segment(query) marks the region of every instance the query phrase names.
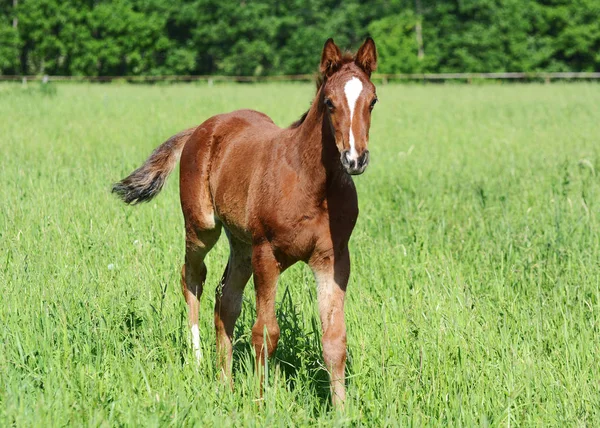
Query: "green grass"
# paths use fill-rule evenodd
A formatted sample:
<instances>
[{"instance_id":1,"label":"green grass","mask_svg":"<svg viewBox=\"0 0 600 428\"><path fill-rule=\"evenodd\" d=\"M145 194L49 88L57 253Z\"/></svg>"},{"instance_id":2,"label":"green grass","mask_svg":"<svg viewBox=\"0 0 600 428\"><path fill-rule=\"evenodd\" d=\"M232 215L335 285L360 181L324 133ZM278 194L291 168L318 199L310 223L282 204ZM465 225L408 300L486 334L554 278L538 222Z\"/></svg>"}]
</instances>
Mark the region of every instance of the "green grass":
<instances>
[{"instance_id":1,"label":"green grass","mask_svg":"<svg viewBox=\"0 0 600 428\"><path fill-rule=\"evenodd\" d=\"M219 426L258 425L451 425L598 426L600 417L600 86L589 84L380 86L371 133L372 166L357 179L361 213L351 244L353 268L346 307L349 351L346 411L332 411L328 404L327 376L321 365L320 335L313 278L306 266L296 265L280 278L277 309L282 334L275 360L271 362L264 400L259 402L248 336L254 319L253 287L249 283L236 333L235 392L224 390L216 380L213 320L214 289L225 265L228 250L224 236L208 258L209 278L201 306L200 328L205 359L198 368L188 345L186 309L178 283L184 243L176 177L172 177L160 197L145 206L127 207L110 194L110 184L141 164L153 148L178 131L220 112L247 107L267 112L278 124L288 125L306 109L313 94L313 84L185 86L61 85L45 93L32 84L26 91L17 85L0 85L0 426L63 425Z\"/></svg>"}]
</instances>

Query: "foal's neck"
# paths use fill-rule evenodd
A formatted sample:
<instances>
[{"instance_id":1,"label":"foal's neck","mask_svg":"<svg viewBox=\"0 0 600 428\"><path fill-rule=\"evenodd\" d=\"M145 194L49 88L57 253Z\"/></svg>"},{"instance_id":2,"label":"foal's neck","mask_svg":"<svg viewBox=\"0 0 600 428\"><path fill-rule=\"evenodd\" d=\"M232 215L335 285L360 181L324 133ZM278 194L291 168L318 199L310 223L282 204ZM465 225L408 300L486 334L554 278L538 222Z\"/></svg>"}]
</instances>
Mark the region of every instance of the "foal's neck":
<instances>
[{"instance_id":1,"label":"foal's neck","mask_svg":"<svg viewBox=\"0 0 600 428\"><path fill-rule=\"evenodd\" d=\"M302 124L294 132L294 156L299 160L300 173L306 175L313 186L323 191L339 182L344 182L347 174L342 170L339 153L336 147L335 138L326 110L323 105L321 91L319 90Z\"/></svg>"}]
</instances>

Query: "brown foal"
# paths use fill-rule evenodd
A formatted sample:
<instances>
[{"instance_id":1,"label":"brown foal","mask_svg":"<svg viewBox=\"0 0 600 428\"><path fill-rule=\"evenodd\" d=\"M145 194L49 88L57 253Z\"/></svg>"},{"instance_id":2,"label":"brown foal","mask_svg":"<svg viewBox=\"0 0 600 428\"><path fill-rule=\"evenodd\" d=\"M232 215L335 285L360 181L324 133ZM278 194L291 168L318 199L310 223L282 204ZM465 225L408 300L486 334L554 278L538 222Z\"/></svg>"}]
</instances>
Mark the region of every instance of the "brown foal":
<instances>
[{"instance_id":1,"label":"brown foal","mask_svg":"<svg viewBox=\"0 0 600 428\"><path fill-rule=\"evenodd\" d=\"M319 311L323 330L322 340L324 361L329 371L333 405L341 404L345 399L346 328L344 318L344 301L350 270L348 243L358 215L357 195L351 175L361 174L369 163L368 141L371 113L377 99L370 77L376 66L376 47L369 37L355 55L343 55L331 38L325 43L320 64L321 75L316 96L308 112L288 128L281 129L265 114L250 110L242 110L211 117L199 126L177 134L155 150L145 164L114 186L113 190L128 204L151 200L159 191L180 158L180 196L186 231L186 252L182 275L183 293L189 308L189 319L196 358L200 359L200 341L198 329L198 310L207 272L204 260L224 228L230 244L229 260L216 294L214 317L220 375L231 383L232 343L235 323L240 313L244 288L250 276L254 275L257 319L252 329L252 342L256 352L258 367L275 352L280 333L275 314L276 285L280 274L297 261L309 263L317 282Z\"/></svg>"}]
</instances>

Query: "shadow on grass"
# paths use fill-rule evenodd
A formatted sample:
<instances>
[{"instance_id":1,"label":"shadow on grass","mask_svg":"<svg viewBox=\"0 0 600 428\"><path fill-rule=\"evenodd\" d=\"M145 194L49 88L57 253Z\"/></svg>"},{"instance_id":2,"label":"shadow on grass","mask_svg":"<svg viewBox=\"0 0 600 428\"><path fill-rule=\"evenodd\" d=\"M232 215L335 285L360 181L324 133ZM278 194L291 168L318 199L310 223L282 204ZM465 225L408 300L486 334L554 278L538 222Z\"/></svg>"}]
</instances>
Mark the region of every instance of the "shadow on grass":
<instances>
[{"instance_id":1,"label":"shadow on grass","mask_svg":"<svg viewBox=\"0 0 600 428\"><path fill-rule=\"evenodd\" d=\"M289 288L286 288L281 302L276 309L277 320L280 327L280 338L274 358L270 360L269 364L276 364L283 375L290 390L298 388L308 388L312 395L316 396L323 405L312 409L316 414L325 408L330 409L331 395L329 387L329 376L322 360L321 329L319 320L315 315L311 315L309 330L305 331L303 316L294 304ZM250 361L254 362L254 352L252 348L250 330L255 316L255 312L245 315L243 320L239 320L236 326L234 350L233 355L233 374L235 379L236 374L246 370L245 366ZM348 358L346 372L351 372L350 365L351 358ZM312 300L316 301L315 295Z\"/></svg>"}]
</instances>

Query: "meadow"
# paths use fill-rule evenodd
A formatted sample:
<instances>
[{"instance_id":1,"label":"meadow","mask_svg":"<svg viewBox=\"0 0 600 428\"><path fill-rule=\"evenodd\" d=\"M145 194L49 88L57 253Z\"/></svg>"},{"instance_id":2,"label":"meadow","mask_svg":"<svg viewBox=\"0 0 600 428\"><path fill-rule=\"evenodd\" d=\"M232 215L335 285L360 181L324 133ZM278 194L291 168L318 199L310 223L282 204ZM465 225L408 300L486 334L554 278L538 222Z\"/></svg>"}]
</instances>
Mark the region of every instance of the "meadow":
<instances>
[{"instance_id":1,"label":"meadow","mask_svg":"<svg viewBox=\"0 0 600 428\"><path fill-rule=\"evenodd\" d=\"M314 280L308 268L300 263L285 273L279 282L277 310L282 335L275 358L270 363L264 398L259 399L249 342L255 311L253 285L249 282L237 327L234 360L235 391L231 393L216 380L213 321L214 290L225 266L228 250L225 235L208 258L208 279L201 305L200 326L204 359L198 367L190 349L185 305L179 283L184 250L184 235L176 172L156 200L138 207L127 207L110 194L110 185L141 164L155 147L177 131L198 124L214 114L248 107L268 113L280 126L286 126L306 111L315 90L312 84L205 85L54 84L44 90L31 82L27 88L10 84L0 86L0 426L303 426L384 425L598 426L600 422L600 88L597 84L380 85L371 131L371 163L365 174L356 178L361 212L351 243L353 269L346 304L348 333L347 404L342 412L330 409L327 376L323 367Z\"/></svg>"}]
</instances>

